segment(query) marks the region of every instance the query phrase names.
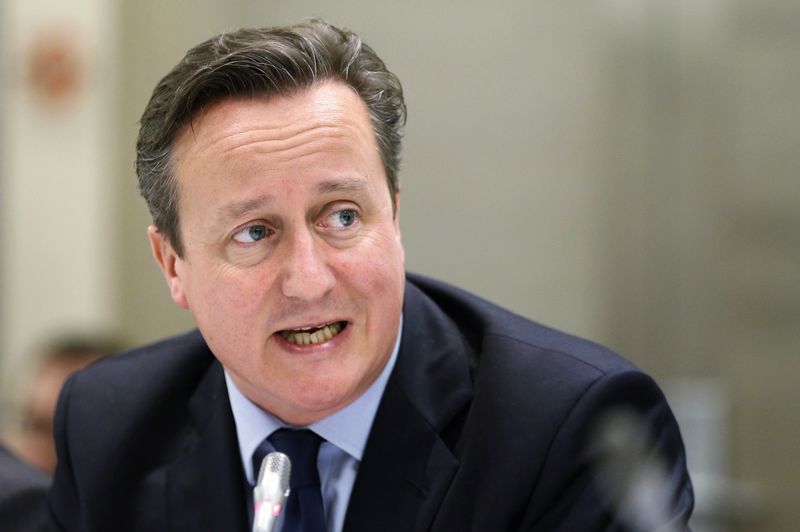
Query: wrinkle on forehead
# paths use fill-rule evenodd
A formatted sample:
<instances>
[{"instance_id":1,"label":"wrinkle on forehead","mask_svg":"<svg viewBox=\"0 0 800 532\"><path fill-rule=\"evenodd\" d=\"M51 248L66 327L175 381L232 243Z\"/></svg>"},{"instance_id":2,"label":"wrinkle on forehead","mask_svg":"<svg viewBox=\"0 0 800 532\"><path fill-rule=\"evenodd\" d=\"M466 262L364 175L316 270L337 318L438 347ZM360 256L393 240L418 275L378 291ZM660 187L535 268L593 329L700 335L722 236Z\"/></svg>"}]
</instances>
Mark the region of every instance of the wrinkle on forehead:
<instances>
[{"instance_id":1,"label":"wrinkle on forehead","mask_svg":"<svg viewBox=\"0 0 800 532\"><path fill-rule=\"evenodd\" d=\"M362 138L377 149L377 145L370 123L359 119L346 104L348 99L357 103L368 114L366 106L357 94L348 87L338 82L330 82L301 93L264 99L233 99L220 102L208 108L192 122L191 127L185 129L176 141L176 146L182 146L187 152L213 150L223 156L234 155L238 152L251 149L259 153L275 153L288 152L299 146L344 139L349 142L353 137ZM242 102L253 102L253 106L242 106Z\"/></svg>"},{"instance_id":2,"label":"wrinkle on forehead","mask_svg":"<svg viewBox=\"0 0 800 532\"><path fill-rule=\"evenodd\" d=\"M329 146L334 146L339 142L351 143L354 138L359 138L363 136L360 131L356 128L339 125L321 125L299 128L278 138L263 135L261 131L253 131L238 135L236 139L230 137L221 145L220 155L224 158L234 157L241 153L249 151L277 157L284 156L289 158L300 157L324 150Z\"/></svg>"}]
</instances>

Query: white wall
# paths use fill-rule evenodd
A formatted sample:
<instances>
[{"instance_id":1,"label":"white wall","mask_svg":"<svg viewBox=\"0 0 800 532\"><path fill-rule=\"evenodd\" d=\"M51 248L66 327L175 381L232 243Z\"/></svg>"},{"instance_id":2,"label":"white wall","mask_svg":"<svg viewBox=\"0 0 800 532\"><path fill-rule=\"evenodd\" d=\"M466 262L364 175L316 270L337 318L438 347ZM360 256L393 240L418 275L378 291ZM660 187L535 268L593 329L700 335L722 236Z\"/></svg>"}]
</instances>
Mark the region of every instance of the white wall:
<instances>
[{"instance_id":1,"label":"white wall","mask_svg":"<svg viewBox=\"0 0 800 532\"><path fill-rule=\"evenodd\" d=\"M116 129L115 99L117 68L117 23L115 2L103 0L49 1L5 0L0 35L0 49L4 55L2 63L0 173L0 257L2 261L0 284L0 351L2 399L8 399L19 385L18 372L25 370L27 356L48 336L65 330L82 331L106 330L118 326L114 295L116 290L114 226L121 221L115 215L117 190L112 169L116 159L114 138ZM64 101L49 100L38 94L31 81L31 66L37 44L65 35L67 49L73 51L79 62L77 91Z\"/></svg>"}]
</instances>

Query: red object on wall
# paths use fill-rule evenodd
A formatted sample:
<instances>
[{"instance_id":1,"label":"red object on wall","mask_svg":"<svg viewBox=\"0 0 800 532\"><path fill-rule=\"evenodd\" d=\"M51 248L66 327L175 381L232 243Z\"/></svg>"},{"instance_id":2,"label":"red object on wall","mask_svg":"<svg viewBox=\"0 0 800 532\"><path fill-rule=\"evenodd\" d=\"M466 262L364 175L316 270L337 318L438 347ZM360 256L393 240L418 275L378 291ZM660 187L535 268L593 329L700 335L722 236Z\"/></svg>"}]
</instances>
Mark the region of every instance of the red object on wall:
<instances>
[{"instance_id":1,"label":"red object on wall","mask_svg":"<svg viewBox=\"0 0 800 532\"><path fill-rule=\"evenodd\" d=\"M44 100L47 104L60 106L71 102L82 87L84 69L76 33L62 30L46 30L39 33L33 41L26 59L27 67L27 80L30 87L37 97Z\"/></svg>"}]
</instances>

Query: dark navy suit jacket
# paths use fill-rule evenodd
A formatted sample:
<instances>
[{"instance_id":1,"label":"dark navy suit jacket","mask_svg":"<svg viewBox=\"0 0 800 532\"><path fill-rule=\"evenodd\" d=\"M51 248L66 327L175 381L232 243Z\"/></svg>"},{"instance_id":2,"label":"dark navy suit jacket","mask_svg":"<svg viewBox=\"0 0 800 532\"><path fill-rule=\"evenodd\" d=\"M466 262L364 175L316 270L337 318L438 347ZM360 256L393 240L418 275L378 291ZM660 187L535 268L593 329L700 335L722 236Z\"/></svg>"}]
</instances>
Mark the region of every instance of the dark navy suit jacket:
<instances>
[{"instance_id":1,"label":"dark navy suit jacket","mask_svg":"<svg viewBox=\"0 0 800 532\"><path fill-rule=\"evenodd\" d=\"M347 532L561 530L566 531L631 530L619 517L605 483L598 482L598 450L590 436L597 419L620 404L637 413L648 454L658 457L664 473L665 512L679 530L685 527L694 503L679 429L661 391L652 380L627 361L599 346L538 325L449 285L409 274L404 303L404 321L399 355L371 429L345 518ZM53 528L70 531L247 531L248 498L222 369L197 331L104 360L71 377L61 395L55 424L59 463L50 500Z\"/></svg>"}]
</instances>

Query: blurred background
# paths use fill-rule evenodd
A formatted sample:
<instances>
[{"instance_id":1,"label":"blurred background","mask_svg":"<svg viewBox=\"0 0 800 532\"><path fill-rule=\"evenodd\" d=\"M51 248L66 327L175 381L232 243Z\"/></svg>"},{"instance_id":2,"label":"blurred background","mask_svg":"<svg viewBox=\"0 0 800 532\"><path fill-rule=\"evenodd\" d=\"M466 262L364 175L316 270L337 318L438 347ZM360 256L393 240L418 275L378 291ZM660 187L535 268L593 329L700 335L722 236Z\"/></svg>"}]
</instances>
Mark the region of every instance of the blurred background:
<instances>
[{"instance_id":1,"label":"blurred background","mask_svg":"<svg viewBox=\"0 0 800 532\"><path fill-rule=\"evenodd\" d=\"M643 0L458 2L373 2L305 0L1 0L0 5L0 424L7 435L18 430L51 339L71 335L105 338L136 346L192 327L190 317L171 303L144 234L150 217L137 192L133 163L137 121L154 85L192 45L216 33L243 26L286 24L317 15L361 33L403 82L409 111L403 166L401 220L408 268L458 284L544 323L608 344L654 375L665 388L682 426L697 493L696 531L795 531L800 518L800 177L800 4L795 0Z\"/></svg>"}]
</instances>

